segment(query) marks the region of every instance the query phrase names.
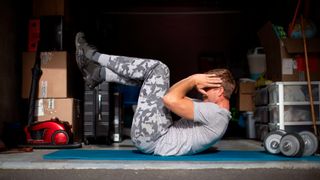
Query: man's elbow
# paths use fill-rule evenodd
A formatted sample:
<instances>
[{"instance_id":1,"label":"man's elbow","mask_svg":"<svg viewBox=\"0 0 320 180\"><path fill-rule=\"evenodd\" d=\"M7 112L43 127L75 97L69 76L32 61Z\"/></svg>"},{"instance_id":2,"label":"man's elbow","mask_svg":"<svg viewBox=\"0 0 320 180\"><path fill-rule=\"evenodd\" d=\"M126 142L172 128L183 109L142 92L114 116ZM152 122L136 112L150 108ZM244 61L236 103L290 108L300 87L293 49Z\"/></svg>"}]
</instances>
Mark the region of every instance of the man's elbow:
<instances>
[{"instance_id":1,"label":"man's elbow","mask_svg":"<svg viewBox=\"0 0 320 180\"><path fill-rule=\"evenodd\" d=\"M176 98L173 97L169 95L165 95L163 98L163 102L165 106L169 109L171 109L171 107L175 106L175 105L177 102Z\"/></svg>"}]
</instances>

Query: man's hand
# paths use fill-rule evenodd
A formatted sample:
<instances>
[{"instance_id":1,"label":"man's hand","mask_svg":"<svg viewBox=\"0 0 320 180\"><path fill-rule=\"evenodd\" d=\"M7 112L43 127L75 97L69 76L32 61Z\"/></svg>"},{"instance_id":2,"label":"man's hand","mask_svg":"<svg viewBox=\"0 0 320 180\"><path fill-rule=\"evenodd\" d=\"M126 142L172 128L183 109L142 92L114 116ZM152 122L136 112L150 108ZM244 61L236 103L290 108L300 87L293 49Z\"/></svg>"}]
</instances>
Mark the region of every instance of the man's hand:
<instances>
[{"instance_id":1,"label":"man's hand","mask_svg":"<svg viewBox=\"0 0 320 180\"><path fill-rule=\"evenodd\" d=\"M164 105L173 112L181 117L192 120L194 117L194 112L193 101L185 95L189 92L189 91L196 87L200 93L206 95L206 88L210 88L219 87L221 86L222 80L215 75L211 74L194 74L178 82L171 87L167 93L163 98Z\"/></svg>"},{"instance_id":2,"label":"man's hand","mask_svg":"<svg viewBox=\"0 0 320 180\"><path fill-rule=\"evenodd\" d=\"M202 94L207 96L206 89L218 87L221 87L222 79L217 76L214 74L195 74L191 76L194 80L196 89Z\"/></svg>"}]
</instances>

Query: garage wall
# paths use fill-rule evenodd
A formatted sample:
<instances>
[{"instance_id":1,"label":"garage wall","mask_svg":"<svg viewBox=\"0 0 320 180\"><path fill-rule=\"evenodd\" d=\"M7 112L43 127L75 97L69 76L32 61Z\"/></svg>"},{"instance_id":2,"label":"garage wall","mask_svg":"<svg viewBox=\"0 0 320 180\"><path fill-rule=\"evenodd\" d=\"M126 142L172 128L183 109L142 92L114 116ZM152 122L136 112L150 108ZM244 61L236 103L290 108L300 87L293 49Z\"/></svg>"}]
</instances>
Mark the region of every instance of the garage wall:
<instances>
[{"instance_id":1,"label":"garage wall","mask_svg":"<svg viewBox=\"0 0 320 180\"><path fill-rule=\"evenodd\" d=\"M31 3L27 0L28 1L10 0L2 0L0 3L0 135L2 135L3 127L6 122L12 122L19 121L21 117L20 112L19 106L20 100L20 94L21 74L20 76L21 68L20 62L21 53L21 49L23 49L24 35L22 34L26 31L22 27L26 27L23 21L23 14L27 12L28 7Z\"/></svg>"},{"instance_id":2,"label":"garage wall","mask_svg":"<svg viewBox=\"0 0 320 180\"><path fill-rule=\"evenodd\" d=\"M109 12L100 16L104 21L100 23L106 27L100 34L105 37L102 46L105 45L105 49L107 53L149 58L158 59L168 65L171 70L171 79L173 83L191 74L199 72L200 67L199 60L202 55L213 59L218 53L230 69L231 61L236 61L227 56L231 53L233 47L237 47L246 46L244 41L240 41L242 29L240 29L242 20L240 12L236 11L215 11L213 10L205 11L197 9L188 9L176 8L168 10L164 8L160 8L149 12L140 12L135 10L123 12ZM220 65L215 63L215 67Z\"/></svg>"}]
</instances>

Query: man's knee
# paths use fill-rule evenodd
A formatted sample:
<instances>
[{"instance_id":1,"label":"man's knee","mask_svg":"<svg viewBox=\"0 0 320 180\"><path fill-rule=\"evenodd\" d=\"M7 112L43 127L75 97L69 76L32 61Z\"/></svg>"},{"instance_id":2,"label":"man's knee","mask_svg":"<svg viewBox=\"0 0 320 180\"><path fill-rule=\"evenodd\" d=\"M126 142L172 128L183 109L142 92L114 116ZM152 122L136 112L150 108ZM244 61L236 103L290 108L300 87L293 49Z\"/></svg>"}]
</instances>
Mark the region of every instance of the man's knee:
<instances>
[{"instance_id":1,"label":"man's knee","mask_svg":"<svg viewBox=\"0 0 320 180\"><path fill-rule=\"evenodd\" d=\"M158 73L161 74L169 76L170 74L170 70L167 65L160 61L159 62L159 63L156 69L157 69Z\"/></svg>"}]
</instances>

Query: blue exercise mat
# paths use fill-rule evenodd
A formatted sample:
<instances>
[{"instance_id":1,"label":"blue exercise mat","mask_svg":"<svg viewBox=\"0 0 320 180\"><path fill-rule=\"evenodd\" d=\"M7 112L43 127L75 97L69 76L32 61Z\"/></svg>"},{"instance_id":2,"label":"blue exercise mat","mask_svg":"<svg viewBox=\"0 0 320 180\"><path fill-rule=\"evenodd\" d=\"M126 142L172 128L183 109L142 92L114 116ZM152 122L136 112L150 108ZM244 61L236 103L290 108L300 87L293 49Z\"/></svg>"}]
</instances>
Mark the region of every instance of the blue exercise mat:
<instances>
[{"instance_id":1,"label":"blue exercise mat","mask_svg":"<svg viewBox=\"0 0 320 180\"><path fill-rule=\"evenodd\" d=\"M228 150L216 151L212 152L200 153L195 155L177 156L167 156L167 157L145 154L141 153L140 151L134 150L100 150L70 149L65 150L58 150L54 152L44 155L43 158L47 160L112 160L131 161L129 160L138 161L307 161L320 162L320 156L311 156L295 158L293 157L287 157L279 155L275 155L269 154L263 151L246 151Z\"/></svg>"}]
</instances>

